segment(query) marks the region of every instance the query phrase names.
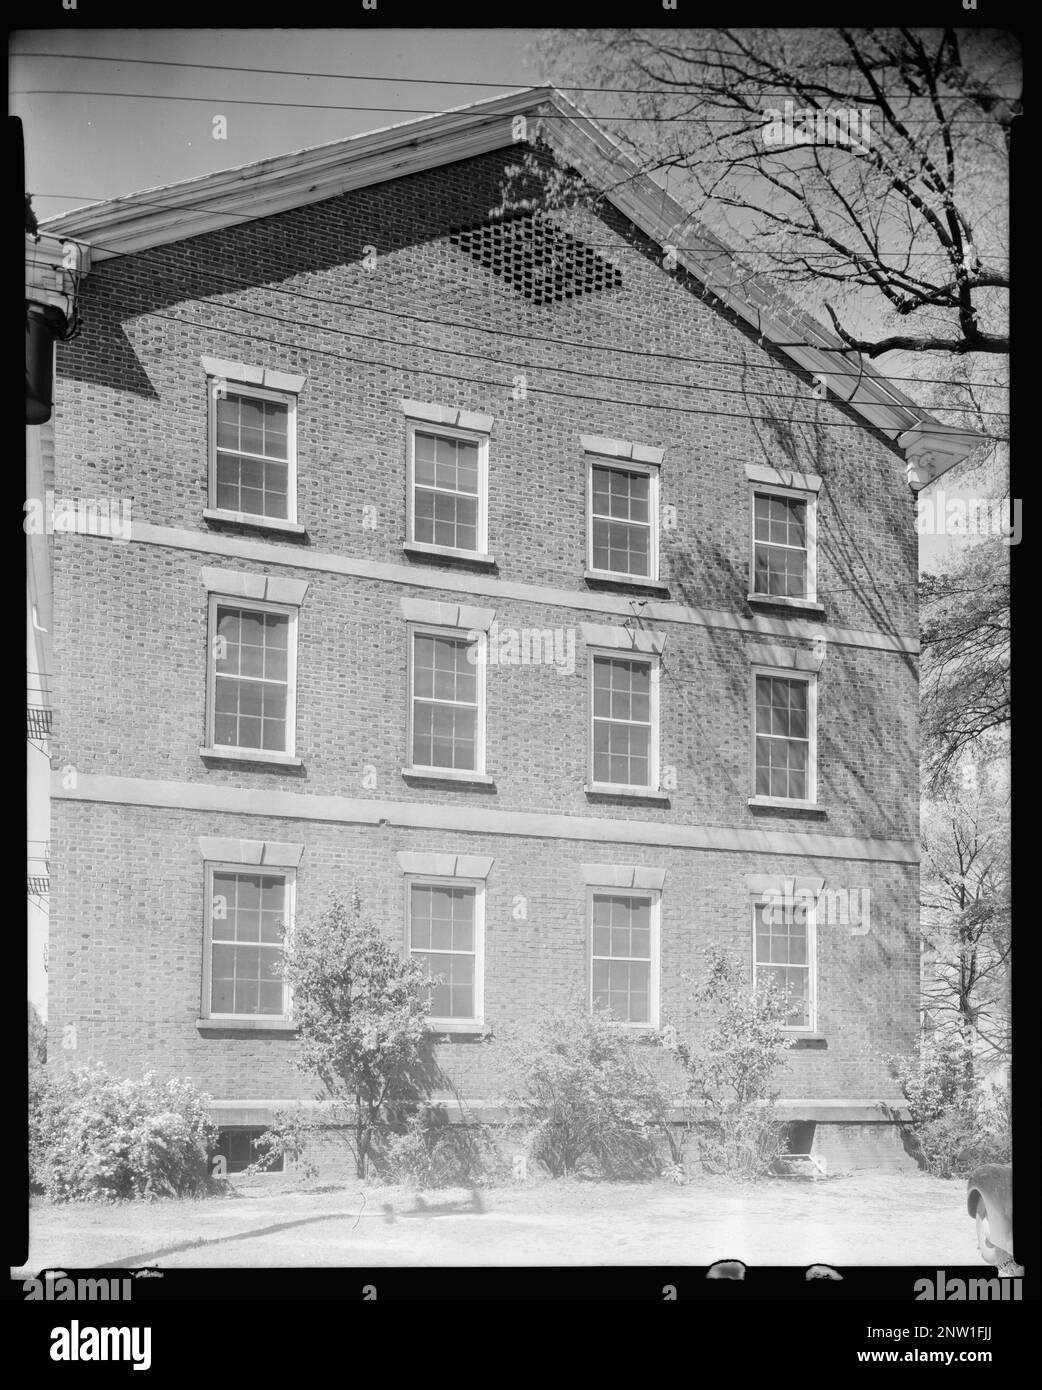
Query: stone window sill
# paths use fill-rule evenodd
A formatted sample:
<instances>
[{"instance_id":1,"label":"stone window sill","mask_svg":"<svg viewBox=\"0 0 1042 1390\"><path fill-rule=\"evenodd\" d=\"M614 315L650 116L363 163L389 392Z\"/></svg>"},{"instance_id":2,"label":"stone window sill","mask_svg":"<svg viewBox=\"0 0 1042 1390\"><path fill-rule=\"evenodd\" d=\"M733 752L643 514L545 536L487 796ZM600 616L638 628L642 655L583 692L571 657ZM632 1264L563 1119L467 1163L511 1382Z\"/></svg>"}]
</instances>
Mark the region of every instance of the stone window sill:
<instances>
[{"instance_id":1,"label":"stone window sill","mask_svg":"<svg viewBox=\"0 0 1042 1390\"><path fill-rule=\"evenodd\" d=\"M482 1038L492 1036L482 1020L429 1020L426 1026L426 1032L433 1037L444 1036Z\"/></svg>"},{"instance_id":2,"label":"stone window sill","mask_svg":"<svg viewBox=\"0 0 1042 1390\"><path fill-rule=\"evenodd\" d=\"M796 610L814 615L825 615L825 606L813 600L789 596L777 596L755 593L749 593L746 598L750 606L757 607L782 607Z\"/></svg>"},{"instance_id":3,"label":"stone window sill","mask_svg":"<svg viewBox=\"0 0 1042 1390\"><path fill-rule=\"evenodd\" d=\"M307 532L303 525L278 518L270 518L218 508L204 508L203 519L210 524L226 524L244 527L263 532L300 538L306 538Z\"/></svg>"},{"instance_id":4,"label":"stone window sill","mask_svg":"<svg viewBox=\"0 0 1042 1390\"><path fill-rule=\"evenodd\" d=\"M826 1035L818 1033L800 1033L795 1036L794 1050L827 1050L828 1046Z\"/></svg>"},{"instance_id":5,"label":"stone window sill","mask_svg":"<svg viewBox=\"0 0 1042 1390\"><path fill-rule=\"evenodd\" d=\"M656 803L669 807L670 801L669 794L661 789L654 788L624 787L589 783L584 786L585 794L589 797L599 799L632 799Z\"/></svg>"},{"instance_id":6,"label":"stone window sill","mask_svg":"<svg viewBox=\"0 0 1042 1390\"><path fill-rule=\"evenodd\" d=\"M227 761L290 767L302 767L303 763L300 757L271 750L264 750L206 747L201 747L198 756L209 761Z\"/></svg>"},{"instance_id":7,"label":"stone window sill","mask_svg":"<svg viewBox=\"0 0 1042 1390\"><path fill-rule=\"evenodd\" d=\"M752 810L761 809L788 810L793 812L814 813L823 818L827 817L827 810L818 803L809 801L763 796L755 796L748 799L748 805Z\"/></svg>"},{"instance_id":8,"label":"stone window sill","mask_svg":"<svg viewBox=\"0 0 1042 1390\"><path fill-rule=\"evenodd\" d=\"M434 781L458 784L463 786L470 785L495 788L495 781L491 775L455 769L429 769L411 766L402 768L401 773L406 780Z\"/></svg>"},{"instance_id":9,"label":"stone window sill","mask_svg":"<svg viewBox=\"0 0 1042 1390\"><path fill-rule=\"evenodd\" d=\"M455 560L487 568L495 567L496 563L495 556L431 543L410 541L403 544L403 550L408 554L423 558L433 557Z\"/></svg>"},{"instance_id":10,"label":"stone window sill","mask_svg":"<svg viewBox=\"0 0 1042 1390\"><path fill-rule=\"evenodd\" d=\"M619 575L615 573L586 569L582 575L588 584L617 587L627 589L634 588L653 591L664 596L669 595L669 585L662 581L652 579L648 577Z\"/></svg>"},{"instance_id":11,"label":"stone window sill","mask_svg":"<svg viewBox=\"0 0 1042 1390\"><path fill-rule=\"evenodd\" d=\"M201 1018L196 1020L196 1029L201 1032L239 1032L243 1031L260 1032L294 1033L298 1031L298 1025L290 1019L251 1017L242 1018Z\"/></svg>"}]
</instances>

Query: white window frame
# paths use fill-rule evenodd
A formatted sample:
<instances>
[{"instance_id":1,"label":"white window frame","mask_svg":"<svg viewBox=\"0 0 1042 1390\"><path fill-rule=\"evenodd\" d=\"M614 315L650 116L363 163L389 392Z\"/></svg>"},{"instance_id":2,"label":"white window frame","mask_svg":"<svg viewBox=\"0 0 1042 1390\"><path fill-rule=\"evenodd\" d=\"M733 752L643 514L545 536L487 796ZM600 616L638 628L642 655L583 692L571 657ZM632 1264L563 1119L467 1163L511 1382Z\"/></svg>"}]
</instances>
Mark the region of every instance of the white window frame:
<instances>
[{"instance_id":1,"label":"white window frame","mask_svg":"<svg viewBox=\"0 0 1042 1390\"><path fill-rule=\"evenodd\" d=\"M593 910L595 897L604 896L638 898L650 900L649 927L650 970L649 975L649 1020L645 1023L614 1020L617 1026L631 1030L657 1029L660 1025L660 956L661 890L617 887L604 884L587 885L587 1011L594 1014L593 991Z\"/></svg>"},{"instance_id":2,"label":"white window frame","mask_svg":"<svg viewBox=\"0 0 1042 1390\"><path fill-rule=\"evenodd\" d=\"M477 708L475 739L475 769L463 769L413 763L415 694L414 686L415 638L424 635L452 639L467 646L468 630L459 627L409 622L407 626L408 653L407 692L408 709L407 718L407 770L412 774L465 781L486 776L486 661L480 660L474 663L476 678Z\"/></svg>"},{"instance_id":3,"label":"white window frame","mask_svg":"<svg viewBox=\"0 0 1042 1390\"><path fill-rule=\"evenodd\" d=\"M208 380L208 512L218 518L275 528L297 526L297 457L296 442L297 396L293 393L222 378L210 376ZM243 512L220 507L217 500L217 400L219 395L232 395L261 400L287 406L287 516L283 518L269 516L263 513Z\"/></svg>"},{"instance_id":4,"label":"white window frame","mask_svg":"<svg viewBox=\"0 0 1042 1390\"><path fill-rule=\"evenodd\" d=\"M817 1033L818 1003L817 972L817 900L812 904L796 899L805 907L807 928L808 980L808 1023L804 1025L784 1024L785 1031L803 1035ZM762 905L762 894L752 894L751 899L752 932L751 951L753 989L757 990L757 949L756 944L757 908ZM761 968L768 971L771 967L770 963L760 962ZM780 897L783 891L783 882L779 881L777 891Z\"/></svg>"},{"instance_id":5,"label":"white window frame","mask_svg":"<svg viewBox=\"0 0 1042 1390\"><path fill-rule=\"evenodd\" d=\"M818 493L813 490L756 482L749 482L749 533L750 539L749 562L749 597L765 602L799 605L817 604L816 576L817 566L817 509ZM798 596L772 595L756 590L756 559L755 508L757 495L777 497L789 501L801 501L805 503L805 535L806 543L805 594Z\"/></svg>"},{"instance_id":6,"label":"white window frame","mask_svg":"<svg viewBox=\"0 0 1042 1390\"><path fill-rule=\"evenodd\" d=\"M751 803L758 805L788 806L805 808L817 806L817 689L818 677L816 672L754 664L750 668L749 706L750 712L750 753ZM764 795L757 792L756 730L756 684L758 676L804 682L808 685L807 705L808 727L807 797L802 799Z\"/></svg>"},{"instance_id":7,"label":"white window frame","mask_svg":"<svg viewBox=\"0 0 1042 1390\"><path fill-rule=\"evenodd\" d=\"M626 794L637 792L645 794L657 792L659 788L660 771L659 764L659 686L660 658L657 653L592 645L587 647L587 676L588 688L587 709L588 731L588 786L591 791ZM648 785L606 783L595 780L594 741L594 662L602 659L632 663L644 663L650 666L649 694L650 706L649 780Z\"/></svg>"},{"instance_id":8,"label":"white window frame","mask_svg":"<svg viewBox=\"0 0 1042 1390\"><path fill-rule=\"evenodd\" d=\"M486 432L407 417L407 540L409 547L428 553L466 559L486 559L488 555L489 436ZM416 537L415 510L416 481L415 476L415 437L417 432L477 444L478 448L478 488L477 545L475 549L445 546L434 542L419 541Z\"/></svg>"},{"instance_id":9,"label":"white window frame","mask_svg":"<svg viewBox=\"0 0 1042 1390\"><path fill-rule=\"evenodd\" d=\"M248 599L212 591L208 595L208 612L206 745L204 751L208 754L250 759L275 761L295 758L297 659L297 646L299 607L295 605ZM287 645L287 670L286 749L274 750L215 744L216 701L215 697L217 676L216 667L217 611L219 607L232 608L282 615L289 618Z\"/></svg>"},{"instance_id":10,"label":"white window frame","mask_svg":"<svg viewBox=\"0 0 1042 1390\"><path fill-rule=\"evenodd\" d=\"M587 452L586 457L586 548L587 572L594 577L636 584L657 584L659 580L659 499L660 469L658 465ZM593 512L593 471L595 466L649 477L649 574L643 575L601 569L594 567Z\"/></svg>"},{"instance_id":11,"label":"white window frame","mask_svg":"<svg viewBox=\"0 0 1042 1390\"><path fill-rule=\"evenodd\" d=\"M216 1022L252 1020L255 1024L284 1024L292 1019L292 997L289 984L283 980L283 1010L281 1014L221 1014L212 1012L212 978L214 873L229 873L241 876L258 875L283 878L285 886L285 906L287 937L292 933L295 908L296 870L291 868L229 861L207 861L205 867L204 942L202 980L202 1019Z\"/></svg>"},{"instance_id":12,"label":"white window frame","mask_svg":"<svg viewBox=\"0 0 1042 1390\"><path fill-rule=\"evenodd\" d=\"M405 925L404 946L406 957L412 960L411 933L411 913L412 891L414 887L448 887L474 890L474 1015L466 1019L429 1016L427 1022L430 1031L442 1033L467 1033L484 1030L485 922L485 880L470 877L423 874L406 874L405 879L405 895L404 918Z\"/></svg>"}]
</instances>

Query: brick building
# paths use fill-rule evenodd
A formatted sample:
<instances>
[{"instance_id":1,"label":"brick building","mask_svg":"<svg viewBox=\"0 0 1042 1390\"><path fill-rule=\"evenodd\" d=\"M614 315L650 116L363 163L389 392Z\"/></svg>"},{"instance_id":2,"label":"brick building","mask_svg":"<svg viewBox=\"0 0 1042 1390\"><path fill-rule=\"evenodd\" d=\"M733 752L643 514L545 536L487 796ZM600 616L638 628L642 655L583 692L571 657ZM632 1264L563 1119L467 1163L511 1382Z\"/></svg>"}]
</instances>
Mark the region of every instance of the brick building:
<instances>
[{"instance_id":1,"label":"brick building","mask_svg":"<svg viewBox=\"0 0 1042 1390\"><path fill-rule=\"evenodd\" d=\"M880 1054L909 1048L916 1032L918 971L917 553L912 490L964 455L970 441L938 424L868 367L860 379L823 329L763 285L734 277L729 255L556 93L540 89L70 213L45 228L86 248L79 336L58 348L53 440L55 496L79 502L84 525L53 530L55 698L49 1023L53 1057L187 1075L214 1095L216 1118L243 1142L275 1104L313 1091L294 1068L294 1026L276 974L277 922L357 883L368 911L447 980L431 1002L440 1064L472 1106L492 1106L502 1089L500 1041L538 1005L580 989L640 1038L670 1015L689 1025L681 979L718 940L791 990L798 1043L787 1058L784 1107L832 1164L897 1161L900 1150L881 1104L897 1102ZM611 191L594 202L556 193L555 168Z\"/></svg>"}]
</instances>

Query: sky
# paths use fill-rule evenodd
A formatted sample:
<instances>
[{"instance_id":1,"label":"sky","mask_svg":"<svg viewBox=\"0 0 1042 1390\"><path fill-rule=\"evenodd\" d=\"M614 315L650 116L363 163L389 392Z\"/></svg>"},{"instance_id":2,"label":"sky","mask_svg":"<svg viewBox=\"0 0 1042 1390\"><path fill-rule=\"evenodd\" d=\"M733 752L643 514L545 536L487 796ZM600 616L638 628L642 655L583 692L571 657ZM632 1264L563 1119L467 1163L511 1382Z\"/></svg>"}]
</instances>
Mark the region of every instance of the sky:
<instances>
[{"instance_id":1,"label":"sky","mask_svg":"<svg viewBox=\"0 0 1042 1390\"><path fill-rule=\"evenodd\" d=\"M368 131L540 83L540 77L527 53L537 30L76 30L21 31L11 36L9 59L10 110L24 122L28 189L40 220L91 202L206 174ZM160 65L163 60L171 64L218 64L283 70L301 75L263 74ZM227 139L214 139L214 117L226 117Z\"/></svg>"}]
</instances>

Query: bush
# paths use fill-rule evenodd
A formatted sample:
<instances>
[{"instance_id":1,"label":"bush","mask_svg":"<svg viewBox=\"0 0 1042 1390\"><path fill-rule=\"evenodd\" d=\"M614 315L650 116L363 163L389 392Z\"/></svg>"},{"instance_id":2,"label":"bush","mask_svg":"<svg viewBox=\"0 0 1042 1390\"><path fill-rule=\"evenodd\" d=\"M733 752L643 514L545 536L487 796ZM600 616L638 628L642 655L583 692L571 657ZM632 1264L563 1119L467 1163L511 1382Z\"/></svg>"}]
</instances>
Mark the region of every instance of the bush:
<instances>
[{"instance_id":1,"label":"bush","mask_svg":"<svg viewBox=\"0 0 1042 1390\"><path fill-rule=\"evenodd\" d=\"M472 1187L502 1175L504 1165L489 1131L485 1126L473 1123L451 1124L441 1109L428 1106L414 1111L404 1118L397 1130L387 1129L382 1132L371 1153L380 1179L422 1189L452 1186Z\"/></svg>"},{"instance_id":2,"label":"bush","mask_svg":"<svg viewBox=\"0 0 1042 1390\"><path fill-rule=\"evenodd\" d=\"M508 1062L516 1079L507 1097L516 1123L524 1134L529 1155L555 1177L584 1173L614 1178L647 1178L662 1171L658 1140L668 1121L669 1097L639 1053L638 1047L606 1013L590 1014L578 998L565 1008L547 1009L537 1023L507 1044Z\"/></svg>"},{"instance_id":3,"label":"bush","mask_svg":"<svg viewBox=\"0 0 1042 1390\"><path fill-rule=\"evenodd\" d=\"M400 945L365 916L357 890L347 903L332 895L327 911L300 919L285 940L284 977L293 991L293 1016L299 1032L298 1067L323 1083L329 1099L329 1112L341 1133L350 1136L358 1178L367 1177L369 1151L390 1107L419 1104L431 1091L437 1073L426 1031L431 982L421 962L402 955Z\"/></svg>"},{"instance_id":4,"label":"bush","mask_svg":"<svg viewBox=\"0 0 1042 1390\"><path fill-rule=\"evenodd\" d=\"M787 1147L784 1127L775 1119L773 1082L793 1039L784 1029L792 1008L772 984L753 990L745 969L715 945L708 950L705 976L689 982L695 1009L709 1020L708 1030L697 1049L679 1039L674 1025L668 1025L660 1038L687 1073L689 1098L704 1116L696 1125L700 1161L705 1170L745 1181L766 1176Z\"/></svg>"},{"instance_id":5,"label":"bush","mask_svg":"<svg viewBox=\"0 0 1042 1390\"><path fill-rule=\"evenodd\" d=\"M912 1056L888 1055L884 1058L901 1089L909 1110L909 1124L904 1131L919 1164L933 1175L944 1178L965 1178L980 1164L1011 1162L1011 1130L1007 1095L990 1091L976 1074L971 1045L956 1032L943 1031L922 1038Z\"/></svg>"},{"instance_id":6,"label":"bush","mask_svg":"<svg viewBox=\"0 0 1042 1390\"><path fill-rule=\"evenodd\" d=\"M216 1141L216 1129L208 1118L207 1099L184 1079L159 1082L151 1071L140 1081L114 1079L98 1066L51 1076L39 1069L30 1078L30 1178L35 1189L58 1201L93 1199L109 1200L193 1195L212 1190L207 1156Z\"/></svg>"}]
</instances>

